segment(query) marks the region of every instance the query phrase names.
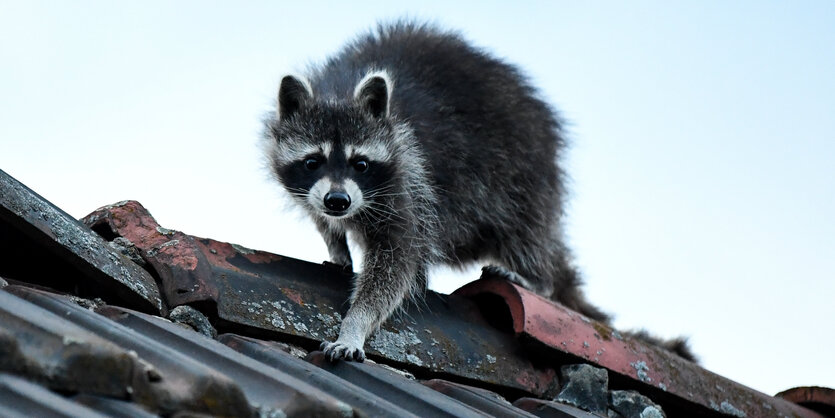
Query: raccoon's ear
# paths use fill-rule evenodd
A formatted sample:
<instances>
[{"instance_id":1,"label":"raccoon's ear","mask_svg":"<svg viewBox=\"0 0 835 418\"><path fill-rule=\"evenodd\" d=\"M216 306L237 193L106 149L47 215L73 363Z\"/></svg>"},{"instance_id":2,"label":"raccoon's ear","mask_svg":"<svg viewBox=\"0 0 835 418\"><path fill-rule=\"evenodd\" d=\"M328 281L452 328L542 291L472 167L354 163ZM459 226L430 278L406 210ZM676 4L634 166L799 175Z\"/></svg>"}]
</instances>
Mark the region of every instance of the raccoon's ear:
<instances>
[{"instance_id":1,"label":"raccoon's ear","mask_svg":"<svg viewBox=\"0 0 835 418\"><path fill-rule=\"evenodd\" d=\"M379 118L389 116L389 107L390 97L393 85L391 79L387 73L382 71L368 73L357 85L354 92L354 98L361 108L367 111L373 116Z\"/></svg>"},{"instance_id":2,"label":"raccoon's ear","mask_svg":"<svg viewBox=\"0 0 835 418\"><path fill-rule=\"evenodd\" d=\"M281 120L294 114L308 101L312 98L312 91L310 86L305 80L297 78L291 75L286 75L282 80L279 88L277 102L277 118Z\"/></svg>"}]
</instances>

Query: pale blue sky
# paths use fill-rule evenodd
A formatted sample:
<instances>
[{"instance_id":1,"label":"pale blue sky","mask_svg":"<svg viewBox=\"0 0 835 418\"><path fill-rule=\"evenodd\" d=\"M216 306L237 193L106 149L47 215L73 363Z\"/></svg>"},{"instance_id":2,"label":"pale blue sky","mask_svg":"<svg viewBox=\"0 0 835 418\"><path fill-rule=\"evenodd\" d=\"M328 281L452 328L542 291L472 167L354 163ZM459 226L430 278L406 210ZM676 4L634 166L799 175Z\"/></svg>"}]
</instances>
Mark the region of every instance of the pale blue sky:
<instances>
[{"instance_id":1,"label":"pale blue sky","mask_svg":"<svg viewBox=\"0 0 835 418\"><path fill-rule=\"evenodd\" d=\"M431 19L462 32L472 42L521 67L568 122L573 146L565 162L572 177L568 232L592 301L617 316L618 327L645 327L666 336L687 334L707 368L769 394L797 385L835 386L835 363L826 354L835 343L833 331L835 283L835 191L835 2L826 2L534 2L512 5L508 2L351 2L351 6L312 2L247 2L234 5L208 2L0 2L0 167L78 218L98 207L124 199L139 199L165 227L318 262L328 256L314 229L296 212L285 210L277 187L268 180L258 148L261 115L270 110L279 76L320 60L379 19L407 16ZM431 279L434 288L448 292L478 274L473 270L463 274L437 273Z\"/></svg>"}]
</instances>

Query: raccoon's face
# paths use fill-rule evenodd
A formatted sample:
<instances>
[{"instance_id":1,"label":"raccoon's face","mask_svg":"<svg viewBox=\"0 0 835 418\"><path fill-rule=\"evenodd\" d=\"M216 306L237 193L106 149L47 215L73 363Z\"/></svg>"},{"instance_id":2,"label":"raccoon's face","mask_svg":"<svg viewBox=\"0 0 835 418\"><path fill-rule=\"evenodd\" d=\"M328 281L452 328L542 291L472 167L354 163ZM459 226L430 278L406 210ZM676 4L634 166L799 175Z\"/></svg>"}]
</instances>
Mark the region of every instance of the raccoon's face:
<instances>
[{"instance_id":1,"label":"raccoon's face","mask_svg":"<svg viewBox=\"0 0 835 418\"><path fill-rule=\"evenodd\" d=\"M283 79L280 87L278 116L269 127L272 144L269 152L274 173L295 200L315 215L330 221L349 218L369 209L385 210L379 201L387 195L387 184L393 176L391 142L392 127L388 120L388 97L390 82L382 77L367 77L357 87L354 103L314 102L310 87L295 77L289 76Z\"/></svg>"},{"instance_id":2,"label":"raccoon's face","mask_svg":"<svg viewBox=\"0 0 835 418\"><path fill-rule=\"evenodd\" d=\"M291 141L294 152L282 156L284 163L277 166L276 173L284 186L301 204L315 214L330 219L348 218L366 209L369 205L373 206L377 198L385 195L387 182L393 177L389 156L383 147L347 143L343 140L327 140L317 143L297 138ZM331 128L328 137L333 138L339 128ZM327 133L315 136L321 138ZM340 134L345 134L345 130L341 130Z\"/></svg>"}]
</instances>

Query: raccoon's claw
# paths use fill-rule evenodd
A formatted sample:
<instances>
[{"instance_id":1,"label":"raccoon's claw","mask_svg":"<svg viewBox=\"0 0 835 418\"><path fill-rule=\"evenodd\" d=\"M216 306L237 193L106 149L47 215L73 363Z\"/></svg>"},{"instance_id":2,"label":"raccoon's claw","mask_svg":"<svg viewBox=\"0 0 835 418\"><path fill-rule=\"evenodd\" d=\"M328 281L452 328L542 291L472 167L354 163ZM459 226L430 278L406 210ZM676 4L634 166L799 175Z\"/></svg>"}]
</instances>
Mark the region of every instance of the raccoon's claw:
<instances>
[{"instance_id":1,"label":"raccoon's claw","mask_svg":"<svg viewBox=\"0 0 835 418\"><path fill-rule=\"evenodd\" d=\"M329 342L325 341L320 345L320 349L324 352L325 357L331 361L335 361L341 359L348 361L352 361L363 362L366 357L363 349L352 346L338 341L336 342Z\"/></svg>"},{"instance_id":2,"label":"raccoon's claw","mask_svg":"<svg viewBox=\"0 0 835 418\"><path fill-rule=\"evenodd\" d=\"M482 268L482 276L490 276L502 278L512 283L514 283L528 290L534 290L533 284L524 277L515 272L509 270L503 267L496 265L487 265Z\"/></svg>"}]
</instances>

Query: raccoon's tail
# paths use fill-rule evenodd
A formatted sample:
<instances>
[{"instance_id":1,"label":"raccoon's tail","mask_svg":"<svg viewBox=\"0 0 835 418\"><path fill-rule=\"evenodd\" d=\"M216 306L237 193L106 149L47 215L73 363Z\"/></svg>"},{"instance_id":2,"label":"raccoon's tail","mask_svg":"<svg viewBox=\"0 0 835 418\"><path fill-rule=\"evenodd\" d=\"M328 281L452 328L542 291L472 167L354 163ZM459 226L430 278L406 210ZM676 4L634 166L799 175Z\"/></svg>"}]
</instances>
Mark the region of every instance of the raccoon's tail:
<instances>
[{"instance_id":1,"label":"raccoon's tail","mask_svg":"<svg viewBox=\"0 0 835 418\"><path fill-rule=\"evenodd\" d=\"M575 269L569 266L563 270L566 282L574 285L564 289L556 289L550 298L592 319L611 325L612 317L587 301L579 286L580 280ZM690 347L686 337L679 337L671 339L664 339L654 335L643 329L625 332L626 335L663 349L697 364L698 359Z\"/></svg>"},{"instance_id":2,"label":"raccoon's tail","mask_svg":"<svg viewBox=\"0 0 835 418\"><path fill-rule=\"evenodd\" d=\"M633 338L638 339L671 352L685 359L698 364L698 358L693 352L688 342L686 337L679 337L671 339L664 339L651 334L647 331L642 329L625 332L625 334Z\"/></svg>"}]
</instances>

